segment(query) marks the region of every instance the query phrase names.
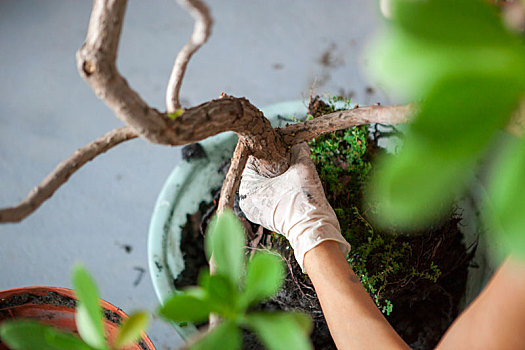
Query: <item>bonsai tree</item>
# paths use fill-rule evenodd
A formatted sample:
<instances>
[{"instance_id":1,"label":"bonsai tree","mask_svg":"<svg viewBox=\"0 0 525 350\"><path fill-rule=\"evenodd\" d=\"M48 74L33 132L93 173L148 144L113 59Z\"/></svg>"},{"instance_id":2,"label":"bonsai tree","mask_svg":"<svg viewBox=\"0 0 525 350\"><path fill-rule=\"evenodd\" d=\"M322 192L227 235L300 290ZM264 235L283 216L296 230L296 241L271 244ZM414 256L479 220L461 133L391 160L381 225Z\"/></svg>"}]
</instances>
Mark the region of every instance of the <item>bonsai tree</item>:
<instances>
[{"instance_id":1,"label":"bonsai tree","mask_svg":"<svg viewBox=\"0 0 525 350\"><path fill-rule=\"evenodd\" d=\"M218 211L230 206L245 163L249 155L257 157L262 172L275 176L286 170L288 165L288 150L292 145L311 139L320 134L356 125L374 123L395 124L406 121L411 108L407 106L373 106L358 108L274 130L262 113L245 98L238 98L222 94L220 98L185 110L181 109L179 94L187 65L193 54L208 40L213 22L208 7L200 0L178 1L195 19L194 31L187 43L177 55L166 92L166 111L162 112L150 107L129 85L116 68L118 46L127 0L95 0L85 42L77 53L77 66L80 74L97 94L126 126L109 132L91 143L81 148L60 164L20 204L0 210L0 222L18 222L30 215L81 167L98 155L127 140L140 137L157 144L172 145L183 145L198 141L225 131L233 131L238 134L239 140L224 185Z\"/></svg>"},{"instance_id":2,"label":"bonsai tree","mask_svg":"<svg viewBox=\"0 0 525 350\"><path fill-rule=\"evenodd\" d=\"M240 137L222 188L218 209L219 213L232 205L242 171L250 154L256 158L260 171L270 176L279 175L287 169L290 147L325 133L357 125L377 123L392 124L407 122L414 111L416 121L406 137L406 144L398 159L387 164L372 186L372 196L384 203L379 214L398 224L411 225L430 221L439 216L442 202L449 202L466 184L476 161L489 146L496 130L507 125L523 96L525 57L520 31L523 25L519 20L508 21L515 29L510 31L498 16L496 7L480 0L415 2L402 0L382 2L381 7L392 18L388 34L378 41L372 53L374 71L387 84L404 93L406 97L422 102L415 106L377 106L357 107L274 130L261 112L246 99L222 94L219 98L185 110L181 109L179 95L186 68L192 56L209 38L213 21L208 8L202 0L182 0L178 1L195 19L193 34L176 58L166 92L166 111L162 112L150 107L129 85L116 68L117 51L127 0L94 0L86 41L77 52L77 65L79 73L94 91L126 126L111 131L80 149L61 163L20 204L0 210L0 223L21 221L33 212L61 186L74 172L98 155L127 140L140 137L157 144L180 145L192 143L225 131L234 131ZM493 209L487 216L495 232L504 231L510 240L505 245L510 249L523 246L520 233L525 226L520 209L524 202L516 196L524 182L519 180L521 153L525 147L514 145L507 149L498 168L504 170L494 177L491 193ZM524 8L516 3L507 12L506 18L521 18Z\"/></svg>"}]
</instances>

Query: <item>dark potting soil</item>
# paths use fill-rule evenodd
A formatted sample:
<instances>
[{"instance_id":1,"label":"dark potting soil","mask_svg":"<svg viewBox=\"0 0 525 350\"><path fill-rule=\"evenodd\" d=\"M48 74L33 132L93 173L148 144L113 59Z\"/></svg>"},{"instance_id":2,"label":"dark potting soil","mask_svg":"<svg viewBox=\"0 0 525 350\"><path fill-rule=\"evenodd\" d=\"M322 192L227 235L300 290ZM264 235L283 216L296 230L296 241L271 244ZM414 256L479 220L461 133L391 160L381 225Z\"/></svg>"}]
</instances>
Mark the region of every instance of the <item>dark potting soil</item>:
<instances>
[{"instance_id":1,"label":"dark potting soil","mask_svg":"<svg viewBox=\"0 0 525 350\"><path fill-rule=\"evenodd\" d=\"M408 243L411 251L410 265L421 271L432 262L439 267L441 274L435 282L422 278L403 279L383 292L383 297L391 301L394 306L393 312L386 317L392 326L413 349L433 349L458 313L458 306L464 294L469 263L474 253L474 249L467 249L462 242L463 237L458 227L460 215L452 214L449 218L414 235L398 236L397 240ZM296 310L306 312L312 317L314 326L311 338L316 349L336 349L331 337L313 286L307 275L303 274L295 259L287 241L267 230L246 220L238 205L237 197L233 210L241 220L247 234L247 253L251 254L256 249L271 249L281 254L287 265L287 273L283 288L274 298L257 306L256 309L289 311ZM209 202L201 202L198 212L187 215L187 223L182 229L181 247L185 260L186 267L174 281L175 287L179 289L186 286L195 285L200 270L207 265L204 249L204 233L218 201L220 189L212 191L213 200ZM245 332L243 349L259 349L263 348L254 335ZM224 162L218 171L225 174L230 163Z\"/></svg>"},{"instance_id":2,"label":"dark potting soil","mask_svg":"<svg viewBox=\"0 0 525 350\"><path fill-rule=\"evenodd\" d=\"M395 305L393 312L386 318L412 349L432 349L458 314L458 306L465 292L468 265L473 252L468 253L462 242L462 235L458 228L459 219L456 215L440 225L430 228L428 233L424 235L402 237L412 248L414 259L424 261L430 259L438 265L442 273L436 283L422 279L408 281L405 285L392 288L392 292L385 292L385 296ZM267 230L246 220L236 204L234 210L241 220L247 232L248 255L256 248L272 249L282 255L287 265L287 273L283 288L275 297L257 306L256 310L267 310L302 311L310 314L314 322L314 328L311 337L315 349L336 349L331 337L313 286L307 275L303 274L295 259L287 241ZM209 220L217 202L219 190L214 192L215 199L211 202L201 203L199 211L188 216L188 222L184 227L182 234L182 249L184 253L186 268L173 282L178 289L186 286L195 285L200 269L206 267L207 263L203 247L204 235ZM252 334L245 334L243 349L263 349Z\"/></svg>"},{"instance_id":3,"label":"dark potting soil","mask_svg":"<svg viewBox=\"0 0 525 350\"><path fill-rule=\"evenodd\" d=\"M205 158L208 156L207 155L204 149L200 143L195 143L184 146L181 151L182 155L182 158L187 161L197 159Z\"/></svg>"},{"instance_id":4,"label":"dark potting soil","mask_svg":"<svg viewBox=\"0 0 525 350\"><path fill-rule=\"evenodd\" d=\"M45 295L38 295L26 292L6 299L0 299L0 312L7 308L19 306L27 304L43 305L45 304L57 306L64 306L68 308L76 308L76 300L70 297L64 296L52 291L48 291Z\"/></svg>"},{"instance_id":5,"label":"dark potting soil","mask_svg":"<svg viewBox=\"0 0 525 350\"><path fill-rule=\"evenodd\" d=\"M0 321L12 319L9 309L19 306L31 304L36 305L46 305L61 306L73 309L77 306L77 302L75 299L49 290L45 295L39 295L27 292L4 299L0 299ZM114 324L120 325L122 321L122 317L116 312L103 308L104 315L105 319ZM149 350L145 343L141 340L139 344L143 350ZM0 344L2 343L0 339Z\"/></svg>"}]
</instances>

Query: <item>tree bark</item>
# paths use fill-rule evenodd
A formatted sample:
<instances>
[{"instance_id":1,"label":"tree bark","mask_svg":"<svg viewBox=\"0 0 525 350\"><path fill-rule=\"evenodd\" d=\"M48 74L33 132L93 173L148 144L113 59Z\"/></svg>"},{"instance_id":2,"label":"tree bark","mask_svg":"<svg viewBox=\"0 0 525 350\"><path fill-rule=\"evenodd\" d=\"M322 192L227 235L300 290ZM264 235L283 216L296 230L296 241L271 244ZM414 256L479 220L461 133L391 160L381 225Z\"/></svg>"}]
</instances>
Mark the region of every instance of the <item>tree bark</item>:
<instances>
[{"instance_id":1,"label":"tree bark","mask_svg":"<svg viewBox=\"0 0 525 350\"><path fill-rule=\"evenodd\" d=\"M223 183L217 208L217 213L222 213L227 208L232 208L234 203L235 193L237 192L240 182L242 173L248 160L249 154L246 149L243 139L240 137L235 150L231 159L231 163Z\"/></svg>"},{"instance_id":2,"label":"tree bark","mask_svg":"<svg viewBox=\"0 0 525 350\"><path fill-rule=\"evenodd\" d=\"M208 39L211 33L211 29L213 21L208 8L201 0L178 0L178 3L188 11L195 20L193 32L191 37L177 56L174 65L168 84L166 96L166 105L168 113L173 113L181 107L179 98L180 90L186 69L188 63L192 56Z\"/></svg>"},{"instance_id":3,"label":"tree bark","mask_svg":"<svg viewBox=\"0 0 525 350\"><path fill-rule=\"evenodd\" d=\"M279 175L287 170L289 162L289 148L295 144L309 140L325 133L358 125L373 123L394 124L406 121L412 112L412 106L397 106L387 107L373 106L338 112L279 129L274 129L261 111L244 98L238 98L225 95L219 98L185 110L180 116L174 118L151 107L132 89L116 68L117 51L127 0L94 0L86 41L77 54L77 65L80 74L120 120L129 126L121 131L129 139L138 136L156 144L179 145L193 143L226 131L233 131L238 134L243 152L239 151L238 165L231 168L224 187L225 198L222 206L229 207L243 169L246 156L252 154L261 173L269 177ZM31 213L56 191L75 171L88 161L122 141L118 141L106 148L86 146L62 163L32 192L17 206L0 210L0 222L20 221ZM190 51L198 49L199 43L207 38L211 25L211 16L201 0L180 0L193 14L197 19L193 36L177 58L174 69L176 79L182 80L187 62L191 56ZM178 96L178 89L172 89L172 96ZM80 159L85 161L74 160L74 166L71 159Z\"/></svg>"},{"instance_id":4,"label":"tree bark","mask_svg":"<svg viewBox=\"0 0 525 350\"><path fill-rule=\"evenodd\" d=\"M171 119L168 115L148 106L144 100L131 88L116 68L117 49L127 0L95 0L85 43L77 53L77 65L79 72L99 97L103 100L119 119L133 128L139 136L157 144L180 145L196 142L225 131L234 131L245 137L247 148L266 165L269 173L277 173L286 167L288 160L284 143L260 111L246 99L227 96L220 99L211 101L189 109L176 119Z\"/></svg>"},{"instance_id":5,"label":"tree bark","mask_svg":"<svg viewBox=\"0 0 525 350\"><path fill-rule=\"evenodd\" d=\"M359 125L372 124L376 123L394 125L408 122L411 116L414 112L414 105L392 106L381 106L375 105L373 106L358 107L349 110L339 111L306 121L301 123L293 124L277 130L287 145L291 146L295 144L311 140L323 134Z\"/></svg>"}]
</instances>

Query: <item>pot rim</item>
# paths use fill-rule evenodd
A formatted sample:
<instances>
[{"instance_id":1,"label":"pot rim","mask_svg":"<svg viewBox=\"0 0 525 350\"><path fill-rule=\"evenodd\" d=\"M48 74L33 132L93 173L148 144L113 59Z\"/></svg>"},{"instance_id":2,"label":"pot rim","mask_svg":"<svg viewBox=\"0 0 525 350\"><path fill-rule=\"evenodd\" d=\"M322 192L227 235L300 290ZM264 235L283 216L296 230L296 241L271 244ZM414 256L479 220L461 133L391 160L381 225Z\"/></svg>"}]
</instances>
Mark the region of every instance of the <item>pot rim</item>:
<instances>
[{"instance_id":1,"label":"pot rim","mask_svg":"<svg viewBox=\"0 0 525 350\"><path fill-rule=\"evenodd\" d=\"M51 286L30 286L26 287L21 287L8 289L0 291L0 299L6 299L16 295L19 295L25 293L33 293L37 294L47 292L55 292L58 294L77 300L74 289L67 288ZM128 316L123 310L116 306L108 302L103 299L99 298L99 302L103 308L116 312L120 316L127 318ZM45 303L40 305L46 305Z\"/></svg>"},{"instance_id":2,"label":"pot rim","mask_svg":"<svg viewBox=\"0 0 525 350\"><path fill-rule=\"evenodd\" d=\"M53 292L72 299L77 300L74 289L52 286L28 286L26 287L20 287L0 290L0 301L6 299L26 293L30 293L40 295L42 295L47 292ZM123 320L129 317L122 309L99 297L99 302L101 307L111 312L115 313ZM148 348L155 349L155 347L151 340L145 332L143 332L141 339ZM60 312L69 313L75 313L75 308L65 306ZM38 305L39 308L45 308L44 305L53 305L49 304L43 303ZM115 324L111 319L104 317L105 321ZM29 305L32 303L29 302L23 305ZM3 309L10 309L11 307L7 307ZM12 306L17 307L19 306Z\"/></svg>"}]
</instances>

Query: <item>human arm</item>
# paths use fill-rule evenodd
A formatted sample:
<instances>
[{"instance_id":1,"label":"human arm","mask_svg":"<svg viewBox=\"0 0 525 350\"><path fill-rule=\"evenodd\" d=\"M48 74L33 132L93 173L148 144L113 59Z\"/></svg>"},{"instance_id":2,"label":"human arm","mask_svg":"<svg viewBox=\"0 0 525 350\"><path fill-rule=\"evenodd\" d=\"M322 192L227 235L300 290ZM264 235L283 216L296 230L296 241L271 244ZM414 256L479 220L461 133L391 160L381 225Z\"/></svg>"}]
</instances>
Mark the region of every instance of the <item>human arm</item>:
<instances>
[{"instance_id":1,"label":"human arm","mask_svg":"<svg viewBox=\"0 0 525 350\"><path fill-rule=\"evenodd\" d=\"M407 345L389 324L370 297L349 265L345 257L334 242L328 241L317 246L306 253L304 260L305 268L314 286L333 339L339 349L408 349Z\"/></svg>"},{"instance_id":2,"label":"human arm","mask_svg":"<svg viewBox=\"0 0 525 350\"><path fill-rule=\"evenodd\" d=\"M243 175L239 192L241 208L249 219L285 236L293 248L296 259L303 270L307 272L314 285L332 336L339 349L379 349L383 348L394 349L407 347L383 316L356 277L345 258L351 247L341 235L337 217L328 203L314 165L311 161L308 147L304 144L292 147L290 169L282 175L274 178L266 178L258 174L254 161L250 160Z\"/></svg>"},{"instance_id":3,"label":"human arm","mask_svg":"<svg viewBox=\"0 0 525 350\"><path fill-rule=\"evenodd\" d=\"M464 348L465 349L525 349L525 339L524 335L525 329L525 263L514 258L510 257L500 266L483 291L455 321L443 337L436 349L440 350Z\"/></svg>"}]
</instances>

